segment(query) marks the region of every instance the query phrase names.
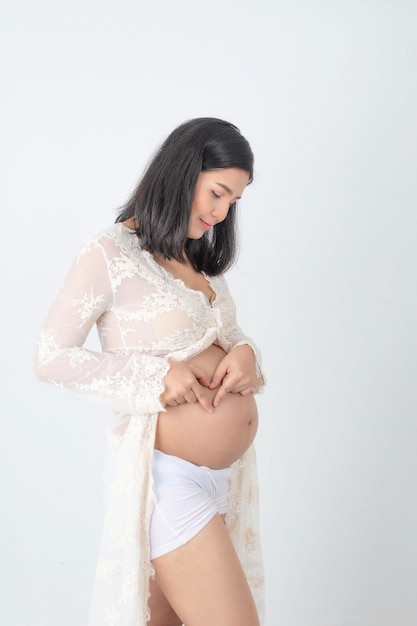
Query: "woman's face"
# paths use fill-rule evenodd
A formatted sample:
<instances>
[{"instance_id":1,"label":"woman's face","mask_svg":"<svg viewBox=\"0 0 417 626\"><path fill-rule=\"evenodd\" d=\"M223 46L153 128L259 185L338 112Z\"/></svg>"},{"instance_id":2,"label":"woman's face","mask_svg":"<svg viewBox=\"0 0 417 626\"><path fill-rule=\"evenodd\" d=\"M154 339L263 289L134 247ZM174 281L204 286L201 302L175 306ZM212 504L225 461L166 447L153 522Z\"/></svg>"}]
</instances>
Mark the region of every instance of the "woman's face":
<instances>
[{"instance_id":1,"label":"woman's face","mask_svg":"<svg viewBox=\"0 0 417 626\"><path fill-rule=\"evenodd\" d=\"M236 168L226 168L201 172L198 178L195 190L191 211L189 224L188 237L192 239L199 239L216 224L222 221L226 218L230 205L242 196L243 192L249 181L249 175L246 171Z\"/></svg>"}]
</instances>

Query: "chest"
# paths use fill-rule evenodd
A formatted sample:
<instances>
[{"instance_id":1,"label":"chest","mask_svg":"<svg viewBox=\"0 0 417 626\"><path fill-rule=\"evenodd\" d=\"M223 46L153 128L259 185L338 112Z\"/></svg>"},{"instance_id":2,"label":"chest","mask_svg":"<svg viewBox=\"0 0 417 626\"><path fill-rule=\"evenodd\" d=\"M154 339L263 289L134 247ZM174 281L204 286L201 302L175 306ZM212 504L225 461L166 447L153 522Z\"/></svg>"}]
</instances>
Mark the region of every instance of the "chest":
<instances>
[{"instance_id":1,"label":"chest","mask_svg":"<svg viewBox=\"0 0 417 626\"><path fill-rule=\"evenodd\" d=\"M97 324L103 348L112 349L122 346L162 353L181 349L201 340L210 332L213 336L213 341L223 333L224 325L228 318L229 300L219 278L210 278L210 283L205 276L186 267L182 268L169 264L165 267L159 264L148 254L142 254L140 263L127 263L125 259L118 257L109 263L109 273L112 278L113 302Z\"/></svg>"},{"instance_id":2,"label":"chest","mask_svg":"<svg viewBox=\"0 0 417 626\"><path fill-rule=\"evenodd\" d=\"M197 271L188 263L181 263L175 260L169 260L157 256L154 261L167 272L171 276L175 279L182 281L188 289L203 293L209 303L212 304L216 298L216 294L205 275Z\"/></svg>"}]
</instances>

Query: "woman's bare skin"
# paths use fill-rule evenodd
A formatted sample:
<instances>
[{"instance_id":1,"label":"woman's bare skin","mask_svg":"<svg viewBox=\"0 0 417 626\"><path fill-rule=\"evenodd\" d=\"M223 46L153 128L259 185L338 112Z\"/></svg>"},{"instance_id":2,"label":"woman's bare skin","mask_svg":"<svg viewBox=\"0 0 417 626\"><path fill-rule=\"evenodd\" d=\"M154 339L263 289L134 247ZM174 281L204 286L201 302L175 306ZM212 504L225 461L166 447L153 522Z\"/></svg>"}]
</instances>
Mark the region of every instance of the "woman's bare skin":
<instances>
[{"instance_id":1,"label":"woman's bare skin","mask_svg":"<svg viewBox=\"0 0 417 626\"><path fill-rule=\"evenodd\" d=\"M243 396L237 393L227 393L212 413L208 413L198 402L180 404L176 406L168 406L166 411L159 413L156 433L155 448L169 454L177 456L198 465L203 465L216 469L227 467L243 455L252 442L256 434L258 422L256 402L252 394ZM210 380L216 368L226 354L219 346L212 345L208 349L186 362L197 367L205 373L207 379ZM206 389L207 394L212 402L217 390Z\"/></svg>"}]
</instances>

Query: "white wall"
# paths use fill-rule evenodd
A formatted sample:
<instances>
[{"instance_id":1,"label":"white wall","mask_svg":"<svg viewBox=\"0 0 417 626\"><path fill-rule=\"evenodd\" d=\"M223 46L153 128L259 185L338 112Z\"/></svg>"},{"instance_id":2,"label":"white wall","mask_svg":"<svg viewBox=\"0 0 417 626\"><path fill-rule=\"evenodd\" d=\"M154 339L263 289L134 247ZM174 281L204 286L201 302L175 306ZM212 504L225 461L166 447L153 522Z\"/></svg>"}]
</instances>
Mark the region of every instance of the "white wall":
<instances>
[{"instance_id":1,"label":"white wall","mask_svg":"<svg viewBox=\"0 0 417 626\"><path fill-rule=\"evenodd\" d=\"M417 623L416 390L416 215L417 7L412 0L289 1L95 0L3 0L0 4L2 84L1 153L3 234L2 239L2 394L4 399L2 449L1 622L10 626L79 626L85 623L101 523L104 427L110 418L101 409L38 382L32 372L33 351L41 323L74 254L83 240L114 222L115 210L127 198L154 147L178 124L191 117L210 114L234 121L251 142L256 158L256 180L241 203L241 258L229 277L244 329L261 345L270 386L260 399L261 421L258 443L262 497L262 525L268 587L267 626L410 626Z\"/></svg>"}]
</instances>

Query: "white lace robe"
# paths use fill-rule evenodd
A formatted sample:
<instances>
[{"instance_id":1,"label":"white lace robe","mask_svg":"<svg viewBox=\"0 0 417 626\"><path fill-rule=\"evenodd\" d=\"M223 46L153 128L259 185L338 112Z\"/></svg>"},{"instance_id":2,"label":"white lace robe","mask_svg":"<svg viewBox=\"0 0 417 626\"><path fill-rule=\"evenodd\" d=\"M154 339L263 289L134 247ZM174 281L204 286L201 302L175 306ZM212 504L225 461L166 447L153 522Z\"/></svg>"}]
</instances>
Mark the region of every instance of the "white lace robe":
<instances>
[{"instance_id":1,"label":"white lace robe","mask_svg":"<svg viewBox=\"0 0 417 626\"><path fill-rule=\"evenodd\" d=\"M234 305L223 276L207 278L216 296L212 305L202 292L191 289L156 263L150 253L140 249L136 235L121 224L117 224L86 244L81 250L48 316L39 341L35 368L39 377L81 395L102 401L115 410L116 420L109 433L110 467L107 489L107 503L102 539L90 612L89 626L144 626L149 619L147 600L149 593L149 577L153 573L149 554L149 523L154 503L151 468L156 424L159 411L165 410L159 398L164 389L164 378L169 368L168 357L184 361L215 343L227 351L240 344L247 343L254 349L259 369L260 357L256 347L242 332L236 322ZM230 507L226 522L250 584L261 618L263 613L263 570L258 524L258 494L255 452L253 446L233 466L229 501ZM86 337L96 322L103 352L91 351L83 347Z\"/></svg>"}]
</instances>

